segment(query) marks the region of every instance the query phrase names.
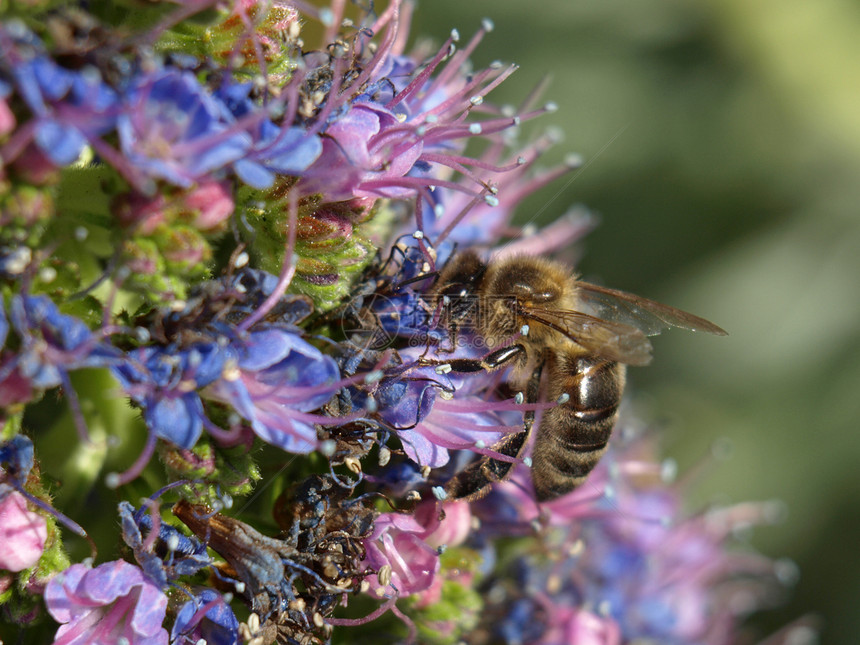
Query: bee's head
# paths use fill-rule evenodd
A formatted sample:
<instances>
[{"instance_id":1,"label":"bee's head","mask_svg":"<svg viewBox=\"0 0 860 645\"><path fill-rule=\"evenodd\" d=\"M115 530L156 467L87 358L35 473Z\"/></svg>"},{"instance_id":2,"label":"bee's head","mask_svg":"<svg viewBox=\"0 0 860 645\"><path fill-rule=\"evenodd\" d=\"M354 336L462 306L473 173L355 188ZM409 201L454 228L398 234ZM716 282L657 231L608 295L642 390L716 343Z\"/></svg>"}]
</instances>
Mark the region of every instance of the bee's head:
<instances>
[{"instance_id":1,"label":"bee's head","mask_svg":"<svg viewBox=\"0 0 860 645\"><path fill-rule=\"evenodd\" d=\"M447 315L452 321L461 321L467 319L475 309L487 266L474 251L465 251L452 257L445 266L440 275L435 292L436 299L441 301Z\"/></svg>"}]
</instances>

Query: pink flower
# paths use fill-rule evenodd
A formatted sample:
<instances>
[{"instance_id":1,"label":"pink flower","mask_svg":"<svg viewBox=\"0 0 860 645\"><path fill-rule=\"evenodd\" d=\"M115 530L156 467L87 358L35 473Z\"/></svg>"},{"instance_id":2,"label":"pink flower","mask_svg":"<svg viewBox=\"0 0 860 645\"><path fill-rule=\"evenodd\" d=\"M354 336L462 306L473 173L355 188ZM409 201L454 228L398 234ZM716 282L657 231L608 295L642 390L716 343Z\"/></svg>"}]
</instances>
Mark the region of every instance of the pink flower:
<instances>
[{"instance_id":1,"label":"pink flower","mask_svg":"<svg viewBox=\"0 0 860 645\"><path fill-rule=\"evenodd\" d=\"M221 182L209 180L204 180L185 195L183 199L185 207L194 215L194 226L201 230L211 230L225 221L232 213L235 207L230 186L227 182Z\"/></svg>"},{"instance_id":2,"label":"pink flower","mask_svg":"<svg viewBox=\"0 0 860 645\"><path fill-rule=\"evenodd\" d=\"M434 503L423 504L416 508L414 515L419 523L426 528L423 538L426 543L434 547L454 547L463 543L470 534L472 514L469 503L464 501L456 501L444 504L444 516L440 517L438 505Z\"/></svg>"},{"instance_id":3,"label":"pink flower","mask_svg":"<svg viewBox=\"0 0 860 645\"><path fill-rule=\"evenodd\" d=\"M122 226L134 229L137 234L148 235L167 221L166 211L168 204L164 196L160 194L150 197L137 192L130 192L118 196L114 201L112 208Z\"/></svg>"},{"instance_id":4,"label":"pink flower","mask_svg":"<svg viewBox=\"0 0 860 645\"><path fill-rule=\"evenodd\" d=\"M167 607L167 597L143 573L141 569L122 560L116 560L91 569L82 564L73 565L50 580L45 591L45 602L52 617L62 624L57 631L55 645L116 645L124 638L127 645L167 645L169 633L162 627Z\"/></svg>"},{"instance_id":5,"label":"pink flower","mask_svg":"<svg viewBox=\"0 0 860 645\"><path fill-rule=\"evenodd\" d=\"M367 552L365 562L370 569L380 572L378 576L370 576L366 579L377 596L390 595L408 596L430 588L439 569L440 565L437 551L423 540L426 529L414 517L396 513L386 513L379 516L376 520L373 533L365 544Z\"/></svg>"},{"instance_id":6,"label":"pink flower","mask_svg":"<svg viewBox=\"0 0 860 645\"><path fill-rule=\"evenodd\" d=\"M4 136L10 132L15 128L16 122L14 115L10 109L5 99L0 99L0 136Z\"/></svg>"},{"instance_id":7,"label":"pink flower","mask_svg":"<svg viewBox=\"0 0 860 645\"><path fill-rule=\"evenodd\" d=\"M540 641L541 645L566 645L570 644L583 645L620 645L622 641L620 627L611 619L602 617L581 609L566 608L556 613L548 631L544 633Z\"/></svg>"},{"instance_id":8,"label":"pink flower","mask_svg":"<svg viewBox=\"0 0 860 645\"><path fill-rule=\"evenodd\" d=\"M33 567L39 560L43 552L47 534L46 521L42 516L28 509L26 500L22 494L12 491L0 501L0 569L17 572Z\"/></svg>"}]
</instances>

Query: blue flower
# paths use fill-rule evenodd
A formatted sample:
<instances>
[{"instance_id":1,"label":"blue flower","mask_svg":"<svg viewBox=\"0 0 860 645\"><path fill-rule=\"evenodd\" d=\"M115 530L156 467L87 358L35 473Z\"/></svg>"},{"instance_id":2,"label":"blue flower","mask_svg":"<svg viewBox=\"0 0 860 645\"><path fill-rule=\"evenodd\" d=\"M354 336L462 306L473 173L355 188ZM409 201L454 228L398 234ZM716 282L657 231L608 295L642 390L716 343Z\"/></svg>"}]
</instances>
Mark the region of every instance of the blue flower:
<instances>
[{"instance_id":1,"label":"blue flower","mask_svg":"<svg viewBox=\"0 0 860 645\"><path fill-rule=\"evenodd\" d=\"M261 114L264 109L255 105L248 96L252 87L251 83L223 85L217 94L230 109L237 120L246 120L257 112L261 116L246 130L253 141L251 150L234 164L234 170L241 180L258 189L268 188L274 182L276 174L298 176L312 164L322 153L322 142L317 134L307 132L304 128L287 124L279 126Z\"/></svg>"},{"instance_id":2,"label":"blue flower","mask_svg":"<svg viewBox=\"0 0 860 645\"><path fill-rule=\"evenodd\" d=\"M206 546L194 537L187 537L173 526L160 521L156 535L152 536L153 526L152 516L145 506L136 511L130 503L123 501L118 505L123 539L132 550L138 563L148 578L164 591L181 576L189 576L212 564L212 559L207 555Z\"/></svg>"},{"instance_id":3,"label":"blue flower","mask_svg":"<svg viewBox=\"0 0 860 645\"><path fill-rule=\"evenodd\" d=\"M145 420L150 431L157 436L185 449L193 447L202 432L205 414L200 396L197 391L220 378L226 361L226 355L222 347L216 342L202 341L185 348L174 346L161 347L155 346L142 348L131 353L128 360L114 367L113 372L131 398L142 406Z\"/></svg>"},{"instance_id":4,"label":"blue flower","mask_svg":"<svg viewBox=\"0 0 860 645\"><path fill-rule=\"evenodd\" d=\"M9 329L9 323L5 313L5 309L0 305L0 351L5 344Z\"/></svg>"},{"instance_id":5,"label":"blue flower","mask_svg":"<svg viewBox=\"0 0 860 645\"><path fill-rule=\"evenodd\" d=\"M230 405L241 415L250 422L255 433L266 442L290 452L305 453L312 451L317 445L316 431L313 424L325 420L306 413L316 409L327 403L339 388L339 371L335 361L302 339L294 328L274 325L257 329L249 333L246 339L236 339L229 346L235 368L228 377L213 383L206 391L206 396Z\"/></svg>"},{"instance_id":6,"label":"blue flower","mask_svg":"<svg viewBox=\"0 0 860 645\"><path fill-rule=\"evenodd\" d=\"M122 151L132 166L150 177L161 178L179 186L188 187L215 172L228 166L248 153L252 142L247 133L237 129L232 116L226 106L199 83L191 73L168 69L138 79L126 98L126 108L118 119L117 127Z\"/></svg>"},{"instance_id":7,"label":"blue flower","mask_svg":"<svg viewBox=\"0 0 860 645\"><path fill-rule=\"evenodd\" d=\"M18 488L23 487L34 464L34 450L32 442L28 437L19 434L0 444L0 461L4 474L3 481L0 485L0 496L8 493L10 488ZM11 480L11 485L6 483Z\"/></svg>"},{"instance_id":8,"label":"blue flower","mask_svg":"<svg viewBox=\"0 0 860 645\"><path fill-rule=\"evenodd\" d=\"M18 92L35 116L33 139L41 151L56 165L65 166L76 160L87 142L91 142L114 127L118 108L118 95L95 74L71 71L61 67L44 55L27 58L22 56L20 52L13 52L8 60Z\"/></svg>"},{"instance_id":9,"label":"blue flower","mask_svg":"<svg viewBox=\"0 0 860 645\"><path fill-rule=\"evenodd\" d=\"M211 588L198 588L194 596L179 608L171 633L171 642L178 644L205 642L209 645L237 645L239 641L239 623L232 609L225 602L221 594Z\"/></svg>"},{"instance_id":10,"label":"blue flower","mask_svg":"<svg viewBox=\"0 0 860 645\"><path fill-rule=\"evenodd\" d=\"M61 314L55 304L45 296L13 296L10 305L10 318L21 340L21 346L15 359L8 367L4 365L4 371L12 366L37 389L46 389L63 384L68 371L89 367L102 367L116 364L121 358L121 352L97 338L83 322L72 316Z\"/></svg>"}]
</instances>

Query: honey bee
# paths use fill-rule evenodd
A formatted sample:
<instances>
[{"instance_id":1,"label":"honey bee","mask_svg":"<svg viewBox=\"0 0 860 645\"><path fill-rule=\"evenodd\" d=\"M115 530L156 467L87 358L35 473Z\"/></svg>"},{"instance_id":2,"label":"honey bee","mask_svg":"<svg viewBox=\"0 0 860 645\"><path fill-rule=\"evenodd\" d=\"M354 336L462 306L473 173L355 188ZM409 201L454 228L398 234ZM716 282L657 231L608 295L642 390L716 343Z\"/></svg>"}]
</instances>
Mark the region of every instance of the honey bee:
<instances>
[{"instance_id":1,"label":"honey bee","mask_svg":"<svg viewBox=\"0 0 860 645\"><path fill-rule=\"evenodd\" d=\"M480 359L455 359L445 362L456 372L474 372L512 366L509 382L516 390L525 388L528 401L537 402L542 372L547 371L546 397L559 403L544 412L533 444L532 475L537 501L550 501L580 486L606 450L625 385L626 365L644 365L650 362L652 348L648 338L671 326L725 336L727 332L705 319L642 297L580 281L565 265L544 257L518 256L485 263L474 251L458 253L444 266L430 295L454 341L463 328L471 328L492 350ZM491 485L509 475L514 462L484 457L452 477L445 490L451 499L476 499L487 493ZM493 450L512 458L521 459L534 423L534 412L524 413L524 430L505 437Z\"/></svg>"}]
</instances>

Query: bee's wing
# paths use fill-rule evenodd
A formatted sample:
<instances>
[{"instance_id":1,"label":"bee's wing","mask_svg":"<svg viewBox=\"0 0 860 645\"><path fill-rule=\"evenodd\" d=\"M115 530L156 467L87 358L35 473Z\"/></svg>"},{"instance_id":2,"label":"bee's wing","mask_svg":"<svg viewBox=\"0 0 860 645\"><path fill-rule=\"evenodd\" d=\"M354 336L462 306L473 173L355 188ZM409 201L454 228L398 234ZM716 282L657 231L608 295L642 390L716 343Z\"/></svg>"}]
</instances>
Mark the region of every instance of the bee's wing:
<instances>
[{"instance_id":1,"label":"bee's wing","mask_svg":"<svg viewBox=\"0 0 860 645\"><path fill-rule=\"evenodd\" d=\"M727 335L726 331L709 321L679 309L629 293L584 282L577 282L579 302L585 311L601 319L633 326L649 336L658 334L667 327L677 327L694 331L701 331L718 335Z\"/></svg>"},{"instance_id":2,"label":"bee's wing","mask_svg":"<svg viewBox=\"0 0 860 645\"><path fill-rule=\"evenodd\" d=\"M651 361L651 344L646 335L638 328L624 323L601 319L582 312L563 310L554 310L537 307L530 307L519 312L523 317L552 328L560 332L591 353L609 360L630 365L645 365Z\"/></svg>"}]
</instances>

